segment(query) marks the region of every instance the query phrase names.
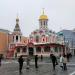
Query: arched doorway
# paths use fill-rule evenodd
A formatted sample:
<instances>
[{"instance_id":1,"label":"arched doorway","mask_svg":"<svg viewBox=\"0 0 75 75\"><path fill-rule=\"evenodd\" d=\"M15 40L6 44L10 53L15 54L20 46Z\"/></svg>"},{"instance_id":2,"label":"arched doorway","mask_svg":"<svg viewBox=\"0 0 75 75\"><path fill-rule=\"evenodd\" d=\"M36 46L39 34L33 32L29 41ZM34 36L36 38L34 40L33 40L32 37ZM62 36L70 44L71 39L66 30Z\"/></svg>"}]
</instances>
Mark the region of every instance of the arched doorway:
<instances>
[{"instance_id":1,"label":"arched doorway","mask_svg":"<svg viewBox=\"0 0 75 75\"><path fill-rule=\"evenodd\" d=\"M29 44L28 42L28 51L29 55L33 56L34 54L34 45L31 41Z\"/></svg>"},{"instance_id":2,"label":"arched doorway","mask_svg":"<svg viewBox=\"0 0 75 75\"><path fill-rule=\"evenodd\" d=\"M29 52L29 56L30 54L32 57L34 52L33 47L30 47L28 48Z\"/></svg>"}]
</instances>

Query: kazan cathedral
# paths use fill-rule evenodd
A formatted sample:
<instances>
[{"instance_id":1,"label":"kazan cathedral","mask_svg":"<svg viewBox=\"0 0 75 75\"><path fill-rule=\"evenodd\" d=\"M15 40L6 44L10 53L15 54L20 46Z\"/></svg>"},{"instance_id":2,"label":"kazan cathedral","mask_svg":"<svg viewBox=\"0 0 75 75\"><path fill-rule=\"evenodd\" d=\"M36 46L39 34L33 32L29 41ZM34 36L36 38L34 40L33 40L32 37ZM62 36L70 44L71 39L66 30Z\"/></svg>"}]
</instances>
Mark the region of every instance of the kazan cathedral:
<instances>
[{"instance_id":1,"label":"kazan cathedral","mask_svg":"<svg viewBox=\"0 0 75 75\"><path fill-rule=\"evenodd\" d=\"M48 25L48 16L46 15L45 14L43 10L42 15L41 14L38 21L39 23L39 29L37 29L31 32L31 33L27 39L28 43L27 41L27 44L25 44L21 42L21 38L22 34L18 23L19 19L16 20L16 24L17 23L15 27L13 34L12 32L13 36L13 40L14 40L12 44L10 42L10 46L13 44L15 44L13 49L14 53L13 51L13 56L18 57L16 56L22 55L26 56L27 55L33 55L31 56L35 55L39 55L38 56L42 55L45 56L49 56L51 52L52 54L52 52L55 53L57 55L62 54L60 53L65 53L66 52L64 42L64 38L62 34L60 33L59 35L53 31L51 30L49 30ZM16 35L17 32L17 37Z\"/></svg>"}]
</instances>

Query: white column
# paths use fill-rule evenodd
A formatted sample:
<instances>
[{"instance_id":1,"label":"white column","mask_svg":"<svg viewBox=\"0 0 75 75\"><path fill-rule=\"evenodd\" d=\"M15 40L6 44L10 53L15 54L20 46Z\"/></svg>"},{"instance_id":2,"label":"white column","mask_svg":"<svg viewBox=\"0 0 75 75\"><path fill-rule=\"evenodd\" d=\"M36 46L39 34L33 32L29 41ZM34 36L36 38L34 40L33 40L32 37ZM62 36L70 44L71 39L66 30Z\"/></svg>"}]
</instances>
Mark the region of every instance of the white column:
<instances>
[{"instance_id":1,"label":"white column","mask_svg":"<svg viewBox=\"0 0 75 75\"><path fill-rule=\"evenodd\" d=\"M21 39L19 34L18 37L18 42L21 42Z\"/></svg>"},{"instance_id":2,"label":"white column","mask_svg":"<svg viewBox=\"0 0 75 75\"><path fill-rule=\"evenodd\" d=\"M14 35L14 43L16 43L16 35Z\"/></svg>"},{"instance_id":3,"label":"white column","mask_svg":"<svg viewBox=\"0 0 75 75\"><path fill-rule=\"evenodd\" d=\"M26 54L29 55L28 45L27 48Z\"/></svg>"},{"instance_id":4,"label":"white column","mask_svg":"<svg viewBox=\"0 0 75 75\"><path fill-rule=\"evenodd\" d=\"M45 53L44 52L44 47L41 47L41 54Z\"/></svg>"},{"instance_id":5,"label":"white column","mask_svg":"<svg viewBox=\"0 0 75 75\"><path fill-rule=\"evenodd\" d=\"M20 36L18 34L18 42L20 42Z\"/></svg>"},{"instance_id":6,"label":"white column","mask_svg":"<svg viewBox=\"0 0 75 75\"><path fill-rule=\"evenodd\" d=\"M32 55L36 55L36 47L34 47L34 54Z\"/></svg>"}]
</instances>

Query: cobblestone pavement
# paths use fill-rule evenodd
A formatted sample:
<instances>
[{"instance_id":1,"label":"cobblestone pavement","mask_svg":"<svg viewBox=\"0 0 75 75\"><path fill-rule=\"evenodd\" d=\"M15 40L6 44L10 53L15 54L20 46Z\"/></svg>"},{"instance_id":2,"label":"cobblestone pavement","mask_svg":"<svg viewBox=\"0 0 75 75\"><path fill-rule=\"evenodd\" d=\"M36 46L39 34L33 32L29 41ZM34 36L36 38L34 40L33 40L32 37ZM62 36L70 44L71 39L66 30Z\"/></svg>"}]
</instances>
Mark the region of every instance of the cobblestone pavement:
<instances>
[{"instance_id":1,"label":"cobblestone pavement","mask_svg":"<svg viewBox=\"0 0 75 75\"><path fill-rule=\"evenodd\" d=\"M66 71L62 71L60 67L58 66L60 65L56 66L56 70L54 72L52 69L52 65L50 64L39 64L39 68L36 70L34 66L34 64L30 65L30 69L28 70L26 69L26 65L24 62L23 70L21 71L23 71L22 75L69 75L71 73L75 70L75 67L73 66L68 66L68 70ZM19 75L18 68L18 63L6 63L8 64L3 64L0 68L0 75Z\"/></svg>"},{"instance_id":2,"label":"cobblestone pavement","mask_svg":"<svg viewBox=\"0 0 75 75\"><path fill-rule=\"evenodd\" d=\"M35 69L34 64L34 62L31 62L30 68L28 71L26 68L26 61L24 64L22 72L22 75L71 75L69 74L75 71L75 60L74 62L75 58L75 57L73 57L68 65L67 64L68 70L66 71L62 71L59 65L56 66L56 70L54 72L52 69L52 64L50 63L42 62L38 62L39 68L37 69ZM17 61L5 61L7 62L3 61L2 64L2 66L0 68L0 75L19 75L18 68L19 68L18 63ZM4 62L5 62L5 63L4 64Z\"/></svg>"}]
</instances>

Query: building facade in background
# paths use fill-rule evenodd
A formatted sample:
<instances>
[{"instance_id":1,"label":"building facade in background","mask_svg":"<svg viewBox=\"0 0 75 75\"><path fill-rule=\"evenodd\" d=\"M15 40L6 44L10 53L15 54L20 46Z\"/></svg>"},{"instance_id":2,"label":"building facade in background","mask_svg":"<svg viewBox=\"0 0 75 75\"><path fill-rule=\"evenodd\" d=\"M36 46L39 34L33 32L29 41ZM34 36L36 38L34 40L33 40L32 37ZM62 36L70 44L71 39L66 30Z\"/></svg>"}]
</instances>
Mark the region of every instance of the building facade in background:
<instances>
[{"instance_id":1,"label":"building facade in background","mask_svg":"<svg viewBox=\"0 0 75 75\"><path fill-rule=\"evenodd\" d=\"M0 29L0 54L6 56L7 52L9 48L8 49L9 41L9 34L10 32L8 30Z\"/></svg>"},{"instance_id":2,"label":"building facade in background","mask_svg":"<svg viewBox=\"0 0 75 75\"><path fill-rule=\"evenodd\" d=\"M70 50L69 50L74 56L75 54L75 29L71 30L60 30L62 31L58 32L59 33L57 34L62 33L65 41L65 45L69 47ZM67 49L67 51L68 51L68 50Z\"/></svg>"}]
</instances>

